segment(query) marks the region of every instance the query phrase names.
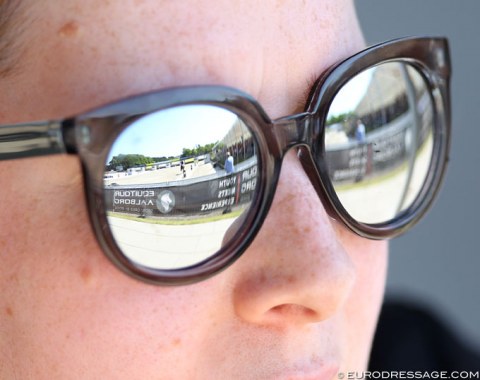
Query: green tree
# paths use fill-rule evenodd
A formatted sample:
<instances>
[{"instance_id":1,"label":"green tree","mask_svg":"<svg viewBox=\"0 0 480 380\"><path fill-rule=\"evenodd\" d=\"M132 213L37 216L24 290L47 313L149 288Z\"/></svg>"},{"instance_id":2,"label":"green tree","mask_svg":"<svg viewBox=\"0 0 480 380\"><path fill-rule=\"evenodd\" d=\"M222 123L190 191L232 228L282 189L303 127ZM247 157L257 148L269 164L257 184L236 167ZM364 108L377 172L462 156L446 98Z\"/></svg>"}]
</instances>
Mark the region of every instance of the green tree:
<instances>
[{"instance_id":1,"label":"green tree","mask_svg":"<svg viewBox=\"0 0 480 380\"><path fill-rule=\"evenodd\" d=\"M113 170L120 166L125 170L129 168L146 165L155 162L153 158L138 154L122 154L113 157L110 161L107 166L108 169Z\"/></svg>"},{"instance_id":2,"label":"green tree","mask_svg":"<svg viewBox=\"0 0 480 380\"><path fill-rule=\"evenodd\" d=\"M212 150L216 143L210 143L203 146L202 146L198 144L193 148L183 148L181 156L182 158L187 157L195 157L201 155L207 154L212 152Z\"/></svg>"},{"instance_id":3,"label":"green tree","mask_svg":"<svg viewBox=\"0 0 480 380\"><path fill-rule=\"evenodd\" d=\"M342 124L349 120L350 120L355 117L354 113L352 112L347 112L349 113L344 113L336 115L330 116L327 120L327 125L330 125L338 123L342 123Z\"/></svg>"}]
</instances>

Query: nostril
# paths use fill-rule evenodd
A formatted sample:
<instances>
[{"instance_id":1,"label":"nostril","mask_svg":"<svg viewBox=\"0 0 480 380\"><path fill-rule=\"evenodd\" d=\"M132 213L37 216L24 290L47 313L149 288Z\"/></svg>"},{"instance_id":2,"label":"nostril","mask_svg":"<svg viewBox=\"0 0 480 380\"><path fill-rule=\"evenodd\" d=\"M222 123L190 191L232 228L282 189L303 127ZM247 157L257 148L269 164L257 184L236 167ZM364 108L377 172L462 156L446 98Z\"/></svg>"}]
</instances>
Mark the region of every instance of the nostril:
<instances>
[{"instance_id":1,"label":"nostril","mask_svg":"<svg viewBox=\"0 0 480 380\"><path fill-rule=\"evenodd\" d=\"M269 314L273 317L277 317L288 318L303 320L308 320L317 318L317 312L310 308L301 305L288 303L290 304L284 304L278 305L274 307L269 310Z\"/></svg>"}]
</instances>

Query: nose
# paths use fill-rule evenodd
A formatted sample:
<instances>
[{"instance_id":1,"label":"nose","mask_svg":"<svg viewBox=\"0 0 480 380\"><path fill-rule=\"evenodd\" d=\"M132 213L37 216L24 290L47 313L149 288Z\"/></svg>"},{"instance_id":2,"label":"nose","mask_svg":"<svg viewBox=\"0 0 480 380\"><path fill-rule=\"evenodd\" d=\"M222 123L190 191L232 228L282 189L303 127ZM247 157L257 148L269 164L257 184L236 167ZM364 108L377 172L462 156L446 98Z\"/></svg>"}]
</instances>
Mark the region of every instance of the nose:
<instances>
[{"instance_id":1,"label":"nose","mask_svg":"<svg viewBox=\"0 0 480 380\"><path fill-rule=\"evenodd\" d=\"M351 260L338 237L334 223L327 214L317 194L293 151L285 156L279 181L272 206L266 219L255 240L236 265L240 267L234 289L234 306L236 314L246 322L280 328L317 322L328 319L339 310L350 292L355 279L355 271Z\"/></svg>"}]
</instances>

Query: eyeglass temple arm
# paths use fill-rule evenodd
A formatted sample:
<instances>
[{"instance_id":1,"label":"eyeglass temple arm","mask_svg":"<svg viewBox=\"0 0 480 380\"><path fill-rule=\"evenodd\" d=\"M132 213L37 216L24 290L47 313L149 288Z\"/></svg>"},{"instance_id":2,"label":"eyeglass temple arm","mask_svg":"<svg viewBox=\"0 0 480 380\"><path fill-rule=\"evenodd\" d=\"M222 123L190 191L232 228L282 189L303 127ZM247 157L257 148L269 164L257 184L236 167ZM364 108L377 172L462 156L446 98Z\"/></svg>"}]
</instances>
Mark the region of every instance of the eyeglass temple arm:
<instances>
[{"instance_id":1,"label":"eyeglass temple arm","mask_svg":"<svg viewBox=\"0 0 480 380\"><path fill-rule=\"evenodd\" d=\"M4 160L45 155L66 153L67 149L64 142L63 131L63 121L46 121L44 122L35 122L22 124L4 125L0 125L0 160Z\"/></svg>"}]
</instances>

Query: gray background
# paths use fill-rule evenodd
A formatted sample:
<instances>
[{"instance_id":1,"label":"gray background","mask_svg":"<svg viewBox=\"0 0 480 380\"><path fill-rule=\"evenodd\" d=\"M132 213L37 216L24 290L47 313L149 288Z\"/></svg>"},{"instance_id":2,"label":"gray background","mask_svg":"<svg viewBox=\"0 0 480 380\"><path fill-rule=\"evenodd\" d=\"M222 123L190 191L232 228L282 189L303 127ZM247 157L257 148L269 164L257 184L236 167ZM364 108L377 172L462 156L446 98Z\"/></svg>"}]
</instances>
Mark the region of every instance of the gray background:
<instances>
[{"instance_id":1,"label":"gray background","mask_svg":"<svg viewBox=\"0 0 480 380\"><path fill-rule=\"evenodd\" d=\"M480 257L478 248L480 237L480 127L479 123L480 101L480 0L403 0L399 1L377 0L356 0L357 11L367 42L371 44L398 37L420 35L434 35L449 37L453 68L452 87L453 115L453 137L450 162L443 188L432 210L414 229L403 236L392 241L387 293L415 300L436 310L461 337L480 350Z\"/></svg>"}]
</instances>

